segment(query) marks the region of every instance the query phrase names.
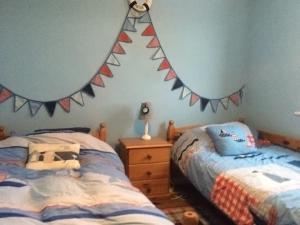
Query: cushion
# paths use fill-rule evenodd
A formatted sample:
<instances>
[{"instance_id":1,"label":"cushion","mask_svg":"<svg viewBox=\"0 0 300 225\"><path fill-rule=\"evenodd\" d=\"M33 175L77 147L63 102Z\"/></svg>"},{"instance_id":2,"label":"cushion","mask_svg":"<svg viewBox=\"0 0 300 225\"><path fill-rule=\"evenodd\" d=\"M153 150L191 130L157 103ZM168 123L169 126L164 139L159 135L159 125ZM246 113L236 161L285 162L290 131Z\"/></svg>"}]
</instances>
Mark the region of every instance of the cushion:
<instances>
[{"instance_id":1,"label":"cushion","mask_svg":"<svg viewBox=\"0 0 300 225\"><path fill-rule=\"evenodd\" d=\"M25 168L39 170L62 169L76 169L80 168L79 159L80 144L45 144L29 143L29 156L28 161Z\"/></svg>"},{"instance_id":2,"label":"cushion","mask_svg":"<svg viewBox=\"0 0 300 225\"><path fill-rule=\"evenodd\" d=\"M257 151L255 143L255 139L248 126L242 123L238 122L233 122L225 124L217 125L207 127L206 130L208 134L212 139L215 145L217 152L222 156L231 156L247 154L253 153Z\"/></svg>"},{"instance_id":3,"label":"cushion","mask_svg":"<svg viewBox=\"0 0 300 225\"><path fill-rule=\"evenodd\" d=\"M198 127L200 128L195 128L184 132L174 144L172 148L172 157L175 161L179 160L180 156L185 153L189 151L190 147L193 147L194 152L203 150L214 151L214 147L212 139L209 137L207 133L203 127Z\"/></svg>"}]
</instances>

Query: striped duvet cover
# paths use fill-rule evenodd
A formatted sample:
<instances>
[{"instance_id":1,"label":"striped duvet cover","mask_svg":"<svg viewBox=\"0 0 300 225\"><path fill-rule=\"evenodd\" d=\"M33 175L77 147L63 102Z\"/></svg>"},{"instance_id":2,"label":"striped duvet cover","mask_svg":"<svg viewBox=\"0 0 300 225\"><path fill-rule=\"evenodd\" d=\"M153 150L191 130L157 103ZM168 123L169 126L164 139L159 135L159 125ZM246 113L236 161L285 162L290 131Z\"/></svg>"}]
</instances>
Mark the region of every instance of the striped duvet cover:
<instances>
[{"instance_id":1,"label":"striped duvet cover","mask_svg":"<svg viewBox=\"0 0 300 225\"><path fill-rule=\"evenodd\" d=\"M31 135L24 137L12 137L0 142L0 224L101 224L105 225L118 224L129 224L168 225L172 224L161 211L156 208L140 191L132 186L124 173L123 165L114 150L108 145L89 135L80 133L44 133L46 134ZM37 171L24 168L27 156L27 147L29 142L40 143L79 143L81 147L79 159L81 168L76 170L45 170Z\"/></svg>"}]
</instances>

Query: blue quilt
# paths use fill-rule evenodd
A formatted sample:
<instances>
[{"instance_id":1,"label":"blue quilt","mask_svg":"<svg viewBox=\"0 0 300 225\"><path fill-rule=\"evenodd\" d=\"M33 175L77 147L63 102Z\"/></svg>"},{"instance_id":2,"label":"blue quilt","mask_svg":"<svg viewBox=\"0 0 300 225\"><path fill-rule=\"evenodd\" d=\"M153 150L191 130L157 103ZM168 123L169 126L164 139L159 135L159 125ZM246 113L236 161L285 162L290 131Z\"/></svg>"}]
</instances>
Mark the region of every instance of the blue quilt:
<instances>
[{"instance_id":1,"label":"blue quilt","mask_svg":"<svg viewBox=\"0 0 300 225\"><path fill-rule=\"evenodd\" d=\"M50 134L31 135L24 137L12 137L0 142L0 224L75 224L127 224L170 225L172 224L161 211L154 206L139 190L132 186L125 174L123 166L118 156L113 149L106 144L91 136L86 134L73 133L65 134ZM64 142L71 143L76 142L81 144L80 156L79 157L81 168L76 170L42 170L42 171L26 169L25 165L27 154L27 147L29 142L36 142L59 143Z\"/></svg>"},{"instance_id":2,"label":"blue quilt","mask_svg":"<svg viewBox=\"0 0 300 225\"><path fill-rule=\"evenodd\" d=\"M200 140L194 141L200 137L196 137L191 133L188 135L183 135L173 147L174 151L172 155L173 160L178 164L182 171L199 191L208 199L210 199L216 178L221 174L226 173L230 174L232 171L247 170L244 168L249 168L251 175L262 171L264 179L260 182L271 181L263 186L268 186L270 182L277 184L278 187L283 184L291 182L291 178L287 176L281 171L269 171L265 169L269 165L275 168L284 168L285 171L290 171L295 174L292 186L286 189L282 189L275 194L268 195L263 204L274 206L277 212L277 217L276 224L288 225L300 224L300 164L300 154L292 151L288 149L273 145L265 148L260 148L255 154L251 154L234 156L221 156L214 150L212 146L208 144L204 147L197 142L201 142L206 143L207 141ZM260 217L267 221L267 215L261 213ZM257 186L262 185L257 183ZM260 212L255 212L259 214Z\"/></svg>"}]
</instances>

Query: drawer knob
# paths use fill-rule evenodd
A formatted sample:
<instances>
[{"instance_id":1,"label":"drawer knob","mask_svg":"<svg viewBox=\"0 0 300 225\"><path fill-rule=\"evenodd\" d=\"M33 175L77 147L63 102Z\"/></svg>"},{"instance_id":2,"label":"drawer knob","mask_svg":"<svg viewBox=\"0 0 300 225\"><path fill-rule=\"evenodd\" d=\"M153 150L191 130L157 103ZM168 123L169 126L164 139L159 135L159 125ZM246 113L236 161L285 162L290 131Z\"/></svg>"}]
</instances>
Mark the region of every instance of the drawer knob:
<instances>
[{"instance_id":1,"label":"drawer knob","mask_svg":"<svg viewBox=\"0 0 300 225\"><path fill-rule=\"evenodd\" d=\"M147 171L146 175L147 173L147 177L148 175L149 177L153 174L149 171Z\"/></svg>"},{"instance_id":2,"label":"drawer knob","mask_svg":"<svg viewBox=\"0 0 300 225\"><path fill-rule=\"evenodd\" d=\"M149 161L150 160L152 159L152 156L148 154L146 157Z\"/></svg>"},{"instance_id":3,"label":"drawer knob","mask_svg":"<svg viewBox=\"0 0 300 225\"><path fill-rule=\"evenodd\" d=\"M147 188L146 191L148 194L151 193L152 189L151 191L151 188Z\"/></svg>"}]
</instances>

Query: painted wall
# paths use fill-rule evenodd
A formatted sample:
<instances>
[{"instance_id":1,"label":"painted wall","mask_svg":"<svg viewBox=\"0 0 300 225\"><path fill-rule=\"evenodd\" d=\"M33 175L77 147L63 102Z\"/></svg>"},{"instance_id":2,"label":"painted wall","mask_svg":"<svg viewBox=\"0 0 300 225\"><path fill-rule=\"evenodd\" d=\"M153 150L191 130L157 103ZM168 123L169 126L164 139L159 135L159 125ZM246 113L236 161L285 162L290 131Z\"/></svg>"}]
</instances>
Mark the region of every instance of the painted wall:
<instances>
[{"instance_id":1,"label":"painted wall","mask_svg":"<svg viewBox=\"0 0 300 225\"><path fill-rule=\"evenodd\" d=\"M30 98L41 100L52 100L68 95L82 87L92 76L105 59L120 29L129 7L126 0L111 1L103 0L91 0L87 1L77 0L0 0L0 82L17 93ZM15 131L23 131L47 127L87 126L96 127L99 121L105 121L109 128L109 142L116 143L119 137L141 135L143 128L142 122L136 119L141 101L151 101L154 109L154 117L151 123L151 134L164 136L167 120L174 119L178 125L197 122L204 123L229 120L243 115L242 109L231 106L228 112L221 109L215 115L210 109L200 113L199 104L192 107L188 106L188 99L179 101L180 90L170 91L174 81L163 82L166 72L156 72L159 62L150 60L155 50L144 48L151 38L139 36L144 27L140 24L139 33L130 34L134 44L122 44L128 54L119 58L122 66L112 68L115 78L105 80L106 88L94 88L96 98L85 97L85 108L72 103L71 112L67 115L58 106L53 118L49 118L43 107L36 116L31 118L27 105L16 113L12 112L12 99L0 105L0 123ZM200 95L210 97L221 97L231 93L239 88L245 83L248 65L245 41L248 34L248 18L250 9L248 0L189 0L185 1L155 0L151 9L152 19L161 42L170 61L183 82Z\"/></svg>"},{"instance_id":2,"label":"painted wall","mask_svg":"<svg viewBox=\"0 0 300 225\"><path fill-rule=\"evenodd\" d=\"M286 1L278 0L256 0L252 2L251 30L249 30L248 43L250 43L249 54L249 73L247 85L246 109L247 117L256 127L288 135L299 137L300 131L300 118L293 115L293 111L300 111L300 27L300 0L290 0Z\"/></svg>"}]
</instances>

